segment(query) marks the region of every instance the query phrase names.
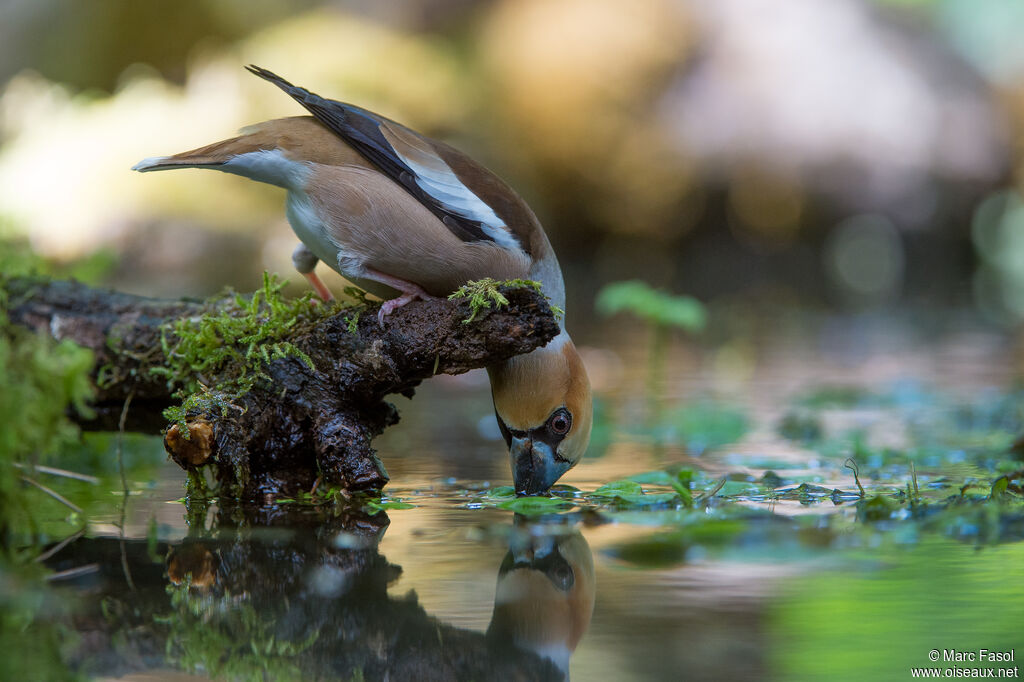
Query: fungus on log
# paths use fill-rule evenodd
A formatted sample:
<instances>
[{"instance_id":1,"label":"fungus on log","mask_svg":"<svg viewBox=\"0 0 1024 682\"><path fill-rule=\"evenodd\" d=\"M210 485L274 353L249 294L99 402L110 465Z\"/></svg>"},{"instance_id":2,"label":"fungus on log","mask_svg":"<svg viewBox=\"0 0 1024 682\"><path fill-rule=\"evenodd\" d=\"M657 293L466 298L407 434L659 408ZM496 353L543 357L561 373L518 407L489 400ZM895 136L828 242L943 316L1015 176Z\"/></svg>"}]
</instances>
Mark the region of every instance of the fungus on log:
<instances>
[{"instance_id":1,"label":"fungus on log","mask_svg":"<svg viewBox=\"0 0 1024 682\"><path fill-rule=\"evenodd\" d=\"M558 333L558 324L543 295L528 287L499 287L509 303L465 324L474 313L468 300L415 301L391 313L382 328L377 322L377 303L319 306L310 301L284 309L272 280L265 284L263 299L224 297L207 301L153 299L88 287L80 283L16 277L6 282L10 321L60 339L69 339L95 352L96 418L84 428L116 429L126 401L131 400L125 428L153 433L165 428L165 445L172 458L187 471L208 465L224 491L244 499L309 490L317 479L347 490L379 489L389 480L371 445L372 439L398 420L397 410L383 398L396 392L410 397L420 381L438 373L457 374L542 347ZM268 340L246 331L222 344L216 330L195 331L213 351L228 358L223 365L182 364L182 340L205 321L245 314L258 331L280 323L282 309L296 318L280 325L281 335ZM182 387L198 387L198 399L186 400L170 427L161 413L175 403L174 393ZM218 394L218 385L233 387Z\"/></svg>"}]
</instances>

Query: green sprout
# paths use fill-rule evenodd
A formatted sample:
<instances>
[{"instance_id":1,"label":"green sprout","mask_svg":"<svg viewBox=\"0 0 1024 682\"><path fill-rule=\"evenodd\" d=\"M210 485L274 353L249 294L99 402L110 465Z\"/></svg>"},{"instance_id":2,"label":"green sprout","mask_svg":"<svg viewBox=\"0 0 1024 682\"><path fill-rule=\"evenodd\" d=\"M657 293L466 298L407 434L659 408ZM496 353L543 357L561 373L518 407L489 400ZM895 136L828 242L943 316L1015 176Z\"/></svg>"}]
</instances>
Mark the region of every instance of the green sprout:
<instances>
[{"instance_id":1,"label":"green sprout","mask_svg":"<svg viewBox=\"0 0 1024 682\"><path fill-rule=\"evenodd\" d=\"M650 324L651 334L650 350L648 357L648 394L651 398L652 413L656 414L659 409L661 392L661 379L664 375L665 360L670 333L673 328L693 333L701 331L705 328L707 320L705 306L692 297L675 295L651 288L647 283L637 280L609 283L598 292L595 304L597 312L605 316L610 316L622 312L629 312Z\"/></svg>"},{"instance_id":2,"label":"green sprout","mask_svg":"<svg viewBox=\"0 0 1024 682\"><path fill-rule=\"evenodd\" d=\"M351 334L355 335L358 331L358 324L361 311L357 310L351 315L346 317L345 322L347 331Z\"/></svg>"},{"instance_id":3,"label":"green sprout","mask_svg":"<svg viewBox=\"0 0 1024 682\"><path fill-rule=\"evenodd\" d=\"M677 328L690 332L702 331L706 325L706 312L703 304L691 297L669 294L652 288L644 282L637 280L610 283L603 287L597 296L596 307L599 313L608 316L621 312L630 312L658 328Z\"/></svg>"}]
</instances>

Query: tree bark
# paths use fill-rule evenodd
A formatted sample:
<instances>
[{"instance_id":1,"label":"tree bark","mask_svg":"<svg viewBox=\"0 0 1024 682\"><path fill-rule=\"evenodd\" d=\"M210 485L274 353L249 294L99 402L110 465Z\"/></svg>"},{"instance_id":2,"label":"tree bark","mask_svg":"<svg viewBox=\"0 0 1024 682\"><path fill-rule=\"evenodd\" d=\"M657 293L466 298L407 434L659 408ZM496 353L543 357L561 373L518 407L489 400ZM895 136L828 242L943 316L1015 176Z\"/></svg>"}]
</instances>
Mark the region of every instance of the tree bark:
<instances>
[{"instance_id":1,"label":"tree bark","mask_svg":"<svg viewBox=\"0 0 1024 682\"><path fill-rule=\"evenodd\" d=\"M383 398L392 392L410 396L420 381L438 373L456 374L493 364L544 345L558 333L558 325L544 297L530 289L503 289L510 304L464 324L470 313L468 302L441 300L415 301L391 313L382 329L377 320L377 304L371 304L360 314L355 331L350 331L346 311L321 319L313 329L287 339L313 360L314 370L294 356L271 360L263 369L269 380L262 381L225 413L188 413L189 438L174 425L166 431L165 443L171 456L186 470L210 464L218 481L237 496L252 498L308 490L318 478L349 490L379 489L389 480L371 445L372 439L398 420L397 410ZM82 426L99 430L116 428L126 399L132 398L126 428L154 433L168 426L159 413L174 401L167 380L146 370L163 360L161 333L175 341L169 325L178 319L211 313L210 303L192 300L158 300L89 287L77 282L19 278L7 282L10 321L61 340L68 339L95 352L96 417ZM205 382L216 382L217 377L201 377Z\"/></svg>"}]
</instances>

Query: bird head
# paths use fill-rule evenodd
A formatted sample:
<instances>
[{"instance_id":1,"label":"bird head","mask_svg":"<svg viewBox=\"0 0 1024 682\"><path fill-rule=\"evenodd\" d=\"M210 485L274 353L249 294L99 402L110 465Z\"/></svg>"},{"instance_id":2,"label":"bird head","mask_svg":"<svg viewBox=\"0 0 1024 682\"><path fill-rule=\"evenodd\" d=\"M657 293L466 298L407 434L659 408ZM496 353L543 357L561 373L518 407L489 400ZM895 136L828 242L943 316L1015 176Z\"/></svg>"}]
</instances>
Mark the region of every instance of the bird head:
<instances>
[{"instance_id":1,"label":"bird head","mask_svg":"<svg viewBox=\"0 0 1024 682\"><path fill-rule=\"evenodd\" d=\"M518 494L532 495L546 491L567 471L580 461L589 443L592 421L592 401L589 381L582 361L568 334L563 332L544 347L489 369L495 411L499 427L509 449L515 489Z\"/></svg>"},{"instance_id":2,"label":"bird head","mask_svg":"<svg viewBox=\"0 0 1024 682\"><path fill-rule=\"evenodd\" d=\"M586 541L578 530L568 532L564 529L517 523L510 536L509 550L499 568L492 619L487 634L493 641L534 652L552 661L568 679L569 659L589 626L592 616L596 592L596 584L592 553Z\"/></svg>"}]
</instances>

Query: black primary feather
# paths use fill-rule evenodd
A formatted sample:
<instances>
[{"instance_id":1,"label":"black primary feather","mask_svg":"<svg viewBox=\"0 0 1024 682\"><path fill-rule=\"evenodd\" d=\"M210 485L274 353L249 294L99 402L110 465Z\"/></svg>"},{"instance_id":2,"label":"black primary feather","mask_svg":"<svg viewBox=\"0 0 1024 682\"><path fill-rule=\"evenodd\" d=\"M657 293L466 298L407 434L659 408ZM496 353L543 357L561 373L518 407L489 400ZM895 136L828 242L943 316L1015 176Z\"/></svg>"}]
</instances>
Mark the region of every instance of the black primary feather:
<instances>
[{"instance_id":1,"label":"black primary feather","mask_svg":"<svg viewBox=\"0 0 1024 682\"><path fill-rule=\"evenodd\" d=\"M462 241L495 241L483 231L482 222L467 218L448 209L445 204L423 190L415 180L416 173L403 161L380 131L380 123L386 120L392 125L402 125L357 106L323 98L300 86L296 86L269 70L253 65L247 65L248 71L276 85L307 109L315 118L348 143L382 172L396 182L433 213Z\"/></svg>"}]
</instances>

